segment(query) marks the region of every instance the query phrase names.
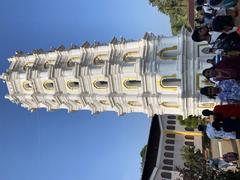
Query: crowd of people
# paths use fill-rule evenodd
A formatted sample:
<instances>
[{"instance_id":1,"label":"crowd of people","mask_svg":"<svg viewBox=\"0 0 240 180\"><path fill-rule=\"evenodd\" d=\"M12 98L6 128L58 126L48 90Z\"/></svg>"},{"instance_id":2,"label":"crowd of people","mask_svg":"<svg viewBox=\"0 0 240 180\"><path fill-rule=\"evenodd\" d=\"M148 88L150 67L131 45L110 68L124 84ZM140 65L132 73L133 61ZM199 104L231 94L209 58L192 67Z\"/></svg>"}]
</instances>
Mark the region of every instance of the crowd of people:
<instances>
[{"instance_id":1,"label":"crowd of people","mask_svg":"<svg viewBox=\"0 0 240 180\"><path fill-rule=\"evenodd\" d=\"M235 20L240 15L237 7L238 5L238 0L196 0L196 5L197 18L195 20L198 25L193 31L192 38L196 42L207 41L209 45L209 53L215 53L214 59L208 59L207 62L211 64L210 68L205 69L202 73L204 77L214 84L214 86L207 86L200 89L201 94L213 99L220 98L221 104L214 107L213 112L207 109L202 112L203 115L208 117L206 120L206 125L200 125L198 129L205 132L209 138L230 139L240 139L240 24Z\"/></svg>"}]
</instances>

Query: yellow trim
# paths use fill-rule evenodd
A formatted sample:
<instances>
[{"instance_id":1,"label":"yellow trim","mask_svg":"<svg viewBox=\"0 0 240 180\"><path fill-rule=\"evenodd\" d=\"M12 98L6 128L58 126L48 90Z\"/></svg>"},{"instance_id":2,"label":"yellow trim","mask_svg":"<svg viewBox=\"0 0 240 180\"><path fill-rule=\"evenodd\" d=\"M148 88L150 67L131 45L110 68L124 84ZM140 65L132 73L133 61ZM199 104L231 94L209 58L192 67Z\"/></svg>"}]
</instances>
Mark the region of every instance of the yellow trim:
<instances>
[{"instance_id":1,"label":"yellow trim","mask_svg":"<svg viewBox=\"0 0 240 180\"><path fill-rule=\"evenodd\" d=\"M42 84L45 90L52 91L55 89L54 86L54 81L50 80L46 80L46 82L45 80L43 84ZM51 88L47 87L48 82L49 83L53 83L53 87Z\"/></svg>"},{"instance_id":2,"label":"yellow trim","mask_svg":"<svg viewBox=\"0 0 240 180\"><path fill-rule=\"evenodd\" d=\"M46 66L53 65L55 64L55 60L49 60L44 63L44 68L47 69L48 67Z\"/></svg>"},{"instance_id":3,"label":"yellow trim","mask_svg":"<svg viewBox=\"0 0 240 180\"><path fill-rule=\"evenodd\" d=\"M69 57L68 61L72 60L74 62L80 61L81 59L81 57L79 56L75 56L70 58Z\"/></svg>"},{"instance_id":4,"label":"yellow trim","mask_svg":"<svg viewBox=\"0 0 240 180\"><path fill-rule=\"evenodd\" d=\"M175 46L164 48L157 53L157 57L158 55L160 59L165 60L177 60L177 55L173 57L165 57L164 54L168 51L170 51L177 50L177 46L175 44Z\"/></svg>"},{"instance_id":5,"label":"yellow trim","mask_svg":"<svg viewBox=\"0 0 240 180\"><path fill-rule=\"evenodd\" d=\"M174 134L181 135L186 136L184 135L198 136L202 136L204 135L200 132L190 132L178 131L172 130L174 131L170 130L163 130L163 134Z\"/></svg>"},{"instance_id":6,"label":"yellow trim","mask_svg":"<svg viewBox=\"0 0 240 180\"><path fill-rule=\"evenodd\" d=\"M74 100L74 103L76 103L80 105L82 105L81 101L79 100Z\"/></svg>"},{"instance_id":7,"label":"yellow trim","mask_svg":"<svg viewBox=\"0 0 240 180\"><path fill-rule=\"evenodd\" d=\"M23 67L23 70L26 71L28 70L26 69L33 67L34 62L30 62L26 63Z\"/></svg>"},{"instance_id":8,"label":"yellow trim","mask_svg":"<svg viewBox=\"0 0 240 180\"><path fill-rule=\"evenodd\" d=\"M31 81L25 81L22 83L22 88L23 86L24 90L28 91L32 91L33 90L32 83ZM31 87L30 88L30 86L31 86Z\"/></svg>"},{"instance_id":9,"label":"yellow trim","mask_svg":"<svg viewBox=\"0 0 240 180\"><path fill-rule=\"evenodd\" d=\"M132 81L130 80L135 81L133 80L140 81L142 84L142 81L136 78L128 77L130 78L124 78L122 82L122 87L128 90L135 90L141 87L135 86L129 86L125 83L128 81Z\"/></svg>"},{"instance_id":10,"label":"yellow trim","mask_svg":"<svg viewBox=\"0 0 240 180\"><path fill-rule=\"evenodd\" d=\"M99 103L103 104L101 105L106 105L106 106L111 104L106 100L100 100Z\"/></svg>"},{"instance_id":11,"label":"yellow trim","mask_svg":"<svg viewBox=\"0 0 240 180\"><path fill-rule=\"evenodd\" d=\"M96 56L95 57L93 61L93 63L96 65L100 65L98 66L105 64L103 63L109 59L109 58L108 54L100 54ZM101 63L98 63L99 60Z\"/></svg>"},{"instance_id":12,"label":"yellow trim","mask_svg":"<svg viewBox=\"0 0 240 180\"><path fill-rule=\"evenodd\" d=\"M142 105L140 102L136 101L128 101L128 105L134 107L141 107Z\"/></svg>"},{"instance_id":13,"label":"yellow trim","mask_svg":"<svg viewBox=\"0 0 240 180\"><path fill-rule=\"evenodd\" d=\"M217 104L213 103L202 103L197 106L200 108L215 108L213 107Z\"/></svg>"},{"instance_id":14,"label":"yellow trim","mask_svg":"<svg viewBox=\"0 0 240 180\"><path fill-rule=\"evenodd\" d=\"M131 61L131 58L138 59L136 58L140 58L139 52L137 51L132 51L125 53L123 56L123 60L126 62L132 62L133 64L133 61ZM128 60L129 57L130 60Z\"/></svg>"},{"instance_id":15,"label":"yellow trim","mask_svg":"<svg viewBox=\"0 0 240 180\"><path fill-rule=\"evenodd\" d=\"M167 108L178 108L181 106L177 103L171 102L163 102L159 105L161 105Z\"/></svg>"},{"instance_id":16,"label":"yellow trim","mask_svg":"<svg viewBox=\"0 0 240 180\"><path fill-rule=\"evenodd\" d=\"M171 74L173 75L168 75L160 77L157 81L157 87L161 90L162 90L177 91L177 87L173 86L168 86L170 87L163 86L162 81L163 79L172 78L176 78L176 74Z\"/></svg>"}]
</instances>

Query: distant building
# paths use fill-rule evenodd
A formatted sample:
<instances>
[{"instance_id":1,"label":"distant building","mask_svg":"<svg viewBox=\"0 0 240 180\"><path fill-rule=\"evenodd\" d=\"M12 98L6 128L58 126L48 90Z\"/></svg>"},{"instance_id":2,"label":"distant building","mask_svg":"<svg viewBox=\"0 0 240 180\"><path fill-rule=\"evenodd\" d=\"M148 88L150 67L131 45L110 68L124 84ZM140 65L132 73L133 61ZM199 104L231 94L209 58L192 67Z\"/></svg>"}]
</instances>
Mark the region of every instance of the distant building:
<instances>
[{"instance_id":1,"label":"distant building","mask_svg":"<svg viewBox=\"0 0 240 180\"><path fill-rule=\"evenodd\" d=\"M6 83L9 93L6 98L32 111L38 108L44 108L48 111L59 109L66 109L70 112L84 109L96 113L106 111L115 111L120 115L132 112L141 112L145 113L149 116L156 114L174 114L186 116L192 114L199 114L205 108L212 108L215 104L215 102L199 95L199 88L209 84L201 74L202 70L207 67L206 58L211 57L211 54L204 54L202 50L207 48L205 43L196 44L192 42L189 32L184 27L179 35L167 37L163 36L156 36L151 33L146 33L144 37L138 41L126 41L123 37L119 40L115 38L108 44L95 43L91 45L87 42L80 47L74 45L70 48L58 47L45 52L41 49L35 50L31 53L26 54L18 51L16 55L10 58L10 66L7 70L1 77Z\"/></svg>"},{"instance_id":2,"label":"distant building","mask_svg":"<svg viewBox=\"0 0 240 180\"><path fill-rule=\"evenodd\" d=\"M176 170L176 167L184 168L184 163L181 157L181 150L184 145L194 146L198 149L202 149L202 134L196 130L192 129L185 128L179 124L178 119L177 121L177 116L173 115L155 115L152 120L148 142L143 171L141 180L160 180L165 179L177 180L182 179L179 174Z\"/></svg>"}]
</instances>

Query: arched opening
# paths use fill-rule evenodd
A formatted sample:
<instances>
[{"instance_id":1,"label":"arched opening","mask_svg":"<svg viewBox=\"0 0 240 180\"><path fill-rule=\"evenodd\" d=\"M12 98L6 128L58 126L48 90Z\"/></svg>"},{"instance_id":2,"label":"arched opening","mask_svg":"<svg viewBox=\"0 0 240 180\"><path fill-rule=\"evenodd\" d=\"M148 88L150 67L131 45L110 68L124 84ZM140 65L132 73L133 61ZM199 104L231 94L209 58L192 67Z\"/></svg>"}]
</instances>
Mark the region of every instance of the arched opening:
<instances>
[{"instance_id":1,"label":"arched opening","mask_svg":"<svg viewBox=\"0 0 240 180\"><path fill-rule=\"evenodd\" d=\"M95 88L100 89L104 89L108 88L108 82L104 80L99 80L101 81L96 81L93 83Z\"/></svg>"},{"instance_id":2,"label":"arched opening","mask_svg":"<svg viewBox=\"0 0 240 180\"><path fill-rule=\"evenodd\" d=\"M175 138L175 134L166 134L166 137L171 138Z\"/></svg>"},{"instance_id":3,"label":"arched opening","mask_svg":"<svg viewBox=\"0 0 240 180\"><path fill-rule=\"evenodd\" d=\"M31 81L25 81L24 83L23 81L23 86L24 90L28 91L32 91L33 90L33 86Z\"/></svg>"},{"instance_id":4,"label":"arched opening","mask_svg":"<svg viewBox=\"0 0 240 180\"><path fill-rule=\"evenodd\" d=\"M173 75L167 75L160 77L158 84L159 82L159 88L162 90L177 91L177 87L181 86L181 79L177 79L176 76L176 74L171 74Z\"/></svg>"},{"instance_id":5,"label":"arched opening","mask_svg":"<svg viewBox=\"0 0 240 180\"><path fill-rule=\"evenodd\" d=\"M138 52L139 51L131 51L133 52L128 52L124 54L123 59L126 63L132 63L136 62L137 59L141 57L140 56Z\"/></svg>"},{"instance_id":6,"label":"arched opening","mask_svg":"<svg viewBox=\"0 0 240 180\"><path fill-rule=\"evenodd\" d=\"M177 124L176 123L176 121L172 120L168 120L167 123L173 125Z\"/></svg>"},{"instance_id":7,"label":"arched opening","mask_svg":"<svg viewBox=\"0 0 240 180\"><path fill-rule=\"evenodd\" d=\"M124 86L129 89L135 89L141 87L141 80L125 80L124 82Z\"/></svg>"},{"instance_id":8,"label":"arched opening","mask_svg":"<svg viewBox=\"0 0 240 180\"><path fill-rule=\"evenodd\" d=\"M50 66L55 64L55 61L50 60L44 63L44 69L48 69Z\"/></svg>"},{"instance_id":9,"label":"arched opening","mask_svg":"<svg viewBox=\"0 0 240 180\"><path fill-rule=\"evenodd\" d=\"M79 87L79 81L69 81L68 80L67 85L68 88L73 90L74 89L78 89Z\"/></svg>"},{"instance_id":10,"label":"arched opening","mask_svg":"<svg viewBox=\"0 0 240 180\"><path fill-rule=\"evenodd\" d=\"M109 58L107 54L102 54L98 55L94 58L93 63L94 64L98 66L104 65L105 63Z\"/></svg>"},{"instance_id":11,"label":"arched opening","mask_svg":"<svg viewBox=\"0 0 240 180\"><path fill-rule=\"evenodd\" d=\"M162 178L171 179L172 175L171 173L166 172L162 172L161 175Z\"/></svg>"},{"instance_id":12,"label":"arched opening","mask_svg":"<svg viewBox=\"0 0 240 180\"><path fill-rule=\"evenodd\" d=\"M167 87L177 87L181 86L181 79L171 78L165 78L167 79L162 79L162 86Z\"/></svg>"},{"instance_id":13,"label":"arched opening","mask_svg":"<svg viewBox=\"0 0 240 180\"><path fill-rule=\"evenodd\" d=\"M160 51L159 51L158 55L161 60L176 60L177 58L178 53L177 46L171 46L173 47L168 47L163 49Z\"/></svg>"},{"instance_id":14,"label":"arched opening","mask_svg":"<svg viewBox=\"0 0 240 180\"><path fill-rule=\"evenodd\" d=\"M80 62L80 57L73 57L69 58L69 60L67 62L67 67L74 67L75 65L75 63Z\"/></svg>"},{"instance_id":15,"label":"arched opening","mask_svg":"<svg viewBox=\"0 0 240 180\"><path fill-rule=\"evenodd\" d=\"M165 152L164 155L164 157L173 158L174 156L174 154L170 152Z\"/></svg>"},{"instance_id":16,"label":"arched opening","mask_svg":"<svg viewBox=\"0 0 240 180\"><path fill-rule=\"evenodd\" d=\"M79 100L74 100L75 103L79 105L81 105L83 103Z\"/></svg>"},{"instance_id":17,"label":"arched opening","mask_svg":"<svg viewBox=\"0 0 240 180\"><path fill-rule=\"evenodd\" d=\"M167 126L166 128L169 130L175 130L175 126Z\"/></svg>"},{"instance_id":18,"label":"arched opening","mask_svg":"<svg viewBox=\"0 0 240 180\"><path fill-rule=\"evenodd\" d=\"M173 167L169 166L163 166L162 169L165 170L169 171L173 171ZM165 178L165 175L162 175L162 178L164 176Z\"/></svg>"},{"instance_id":19,"label":"arched opening","mask_svg":"<svg viewBox=\"0 0 240 180\"><path fill-rule=\"evenodd\" d=\"M194 136L188 135L187 136L186 134L185 139L190 140L194 140Z\"/></svg>"},{"instance_id":20,"label":"arched opening","mask_svg":"<svg viewBox=\"0 0 240 180\"><path fill-rule=\"evenodd\" d=\"M164 107L169 108L179 108L179 104L176 102L163 102L160 104Z\"/></svg>"},{"instance_id":21,"label":"arched opening","mask_svg":"<svg viewBox=\"0 0 240 180\"><path fill-rule=\"evenodd\" d=\"M164 158L163 163L169 165L173 165L173 160L169 159L165 159Z\"/></svg>"},{"instance_id":22,"label":"arched opening","mask_svg":"<svg viewBox=\"0 0 240 180\"><path fill-rule=\"evenodd\" d=\"M174 151L174 146L165 146L165 150L170 151Z\"/></svg>"},{"instance_id":23,"label":"arched opening","mask_svg":"<svg viewBox=\"0 0 240 180\"><path fill-rule=\"evenodd\" d=\"M110 103L106 100L100 100L99 102L103 105L110 105Z\"/></svg>"},{"instance_id":24,"label":"arched opening","mask_svg":"<svg viewBox=\"0 0 240 180\"><path fill-rule=\"evenodd\" d=\"M168 139L164 142L167 144L174 144L176 142L174 140Z\"/></svg>"},{"instance_id":25,"label":"arched opening","mask_svg":"<svg viewBox=\"0 0 240 180\"><path fill-rule=\"evenodd\" d=\"M128 101L128 105L135 107L138 107L143 105L139 102L137 101Z\"/></svg>"},{"instance_id":26,"label":"arched opening","mask_svg":"<svg viewBox=\"0 0 240 180\"><path fill-rule=\"evenodd\" d=\"M23 70L26 71L28 70L26 69L32 68L34 63L33 62L29 62L27 63L23 66Z\"/></svg>"},{"instance_id":27,"label":"arched opening","mask_svg":"<svg viewBox=\"0 0 240 180\"><path fill-rule=\"evenodd\" d=\"M176 116L174 115L168 115L168 119L176 119Z\"/></svg>"},{"instance_id":28,"label":"arched opening","mask_svg":"<svg viewBox=\"0 0 240 180\"><path fill-rule=\"evenodd\" d=\"M43 87L47 90L54 90L54 82L49 80L50 81L45 81L43 85Z\"/></svg>"}]
</instances>

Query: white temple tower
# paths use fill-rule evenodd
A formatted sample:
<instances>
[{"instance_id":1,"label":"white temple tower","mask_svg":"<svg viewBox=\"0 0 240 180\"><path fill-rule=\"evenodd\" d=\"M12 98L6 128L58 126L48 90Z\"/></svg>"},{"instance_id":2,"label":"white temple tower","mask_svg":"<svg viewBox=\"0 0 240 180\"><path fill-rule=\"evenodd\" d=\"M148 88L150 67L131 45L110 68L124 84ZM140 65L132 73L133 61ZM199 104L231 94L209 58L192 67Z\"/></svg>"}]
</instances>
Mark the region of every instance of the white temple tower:
<instances>
[{"instance_id":1,"label":"white temple tower","mask_svg":"<svg viewBox=\"0 0 240 180\"><path fill-rule=\"evenodd\" d=\"M19 52L14 56L9 58L10 66L6 73L2 73L2 79L6 82L9 93L6 98L30 110L34 110L37 108L45 108L49 111L65 108L70 112L85 109L89 110L93 113L105 111L115 111L120 115L131 112L142 112L151 116L154 114L176 114L186 116L192 114L199 114L205 108L210 108L214 106L216 102L211 102L206 98L199 95L199 88L207 83L201 75L201 71L207 66L206 62L206 58L213 55L203 54L201 50L207 44L196 44L191 41L190 33L183 28L179 36L166 37L162 36L156 36L151 33L146 33L143 39L136 41L127 41L123 39L119 40L115 38L108 44L104 44L96 43L92 45L86 42L81 47L73 46L67 50L62 46L47 52L45 52L40 49L34 51L30 54L26 54Z\"/></svg>"}]
</instances>

